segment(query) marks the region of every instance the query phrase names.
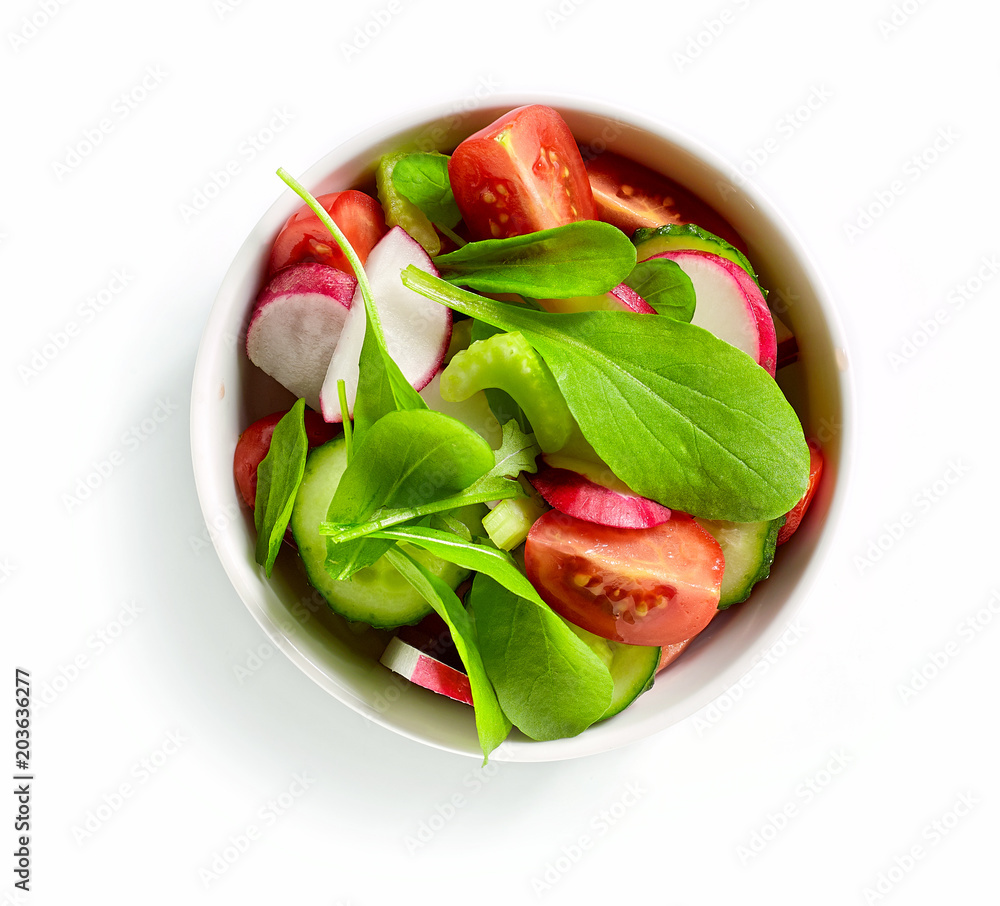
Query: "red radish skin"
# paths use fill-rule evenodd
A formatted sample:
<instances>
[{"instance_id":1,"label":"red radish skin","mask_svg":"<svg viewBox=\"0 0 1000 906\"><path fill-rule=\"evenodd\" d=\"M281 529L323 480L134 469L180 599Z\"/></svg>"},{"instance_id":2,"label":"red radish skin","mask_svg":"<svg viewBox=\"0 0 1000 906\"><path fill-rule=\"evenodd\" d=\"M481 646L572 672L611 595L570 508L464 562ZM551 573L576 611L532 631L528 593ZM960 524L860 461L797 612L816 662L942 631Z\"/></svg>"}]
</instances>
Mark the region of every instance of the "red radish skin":
<instances>
[{"instance_id":1,"label":"red radish skin","mask_svg":"<svg viewBox=\"0 0 1000 906\"><path fill-rule=\"evenodd\" d=\"M696 250L680 250L661 253L653 258L667 258L676 262L691 279L696 294L696 307L692 323L708 330L716 336L747 353L773 377L776 371L777 347L774 323L761 291L754 280L737 264L712 253Z\"/></svg>"},{"instance_id":2,"label":"red radish skin","mask_svg":"<svg viewBox=\"0 0 1000 906\"><path fill-rule=\"evenodd\" d=\"M308 406L318 410L320 391L331 358L347 318L356 287L355 278L333 267L315 263L305 263L290 267L280 272L269 281L258 296L247 331L246 350L249 359L297 397L304 398Z\"/></svg>"},{"instance_id":3,"label":"red radish skin","mask_svg":"<svg viewBox=\"0 0 1000 906\"><path fill-rule=\"evenodd\" d=\"M798 360L798 349L796 337L789 327L777 315L772 312L776 335L776 370L791 364Z\"/></svg>"},{"instance_id":4,"label":"red radish skin","mask_svg":"<svg viewBox=\"0 0 1000 906\"><path fill-rule=\"evenodd\" d=\"M450 309L426 298L404 286L399 274L411 264L435 276L439 273L422 247L399 226L393 228L372 248L365 270L380 319L387 349L406 378L418 392L431 381L443 362L451 338L452 314ZM328 422L343 422L337 387L338 380L344 380L350 416L357 390L360 354L366 330L366 318L364 301L359 287L355 292L350 312L328 366L320 393L320 409Z\"/></svg>"},{"instance_id":5,"label":"red radish skin","mask_svg":"<svg viewBox=\"0 0 1000 906\"><path fill-rule=\"evenodd\" d=\"M417 685L469 705L473 704L470 682L466 674L426 654L396 637L391 639L380 660L383 665Z\"/></svg>"},{"instance_id":6,"label":"red radish skin","mask_svg":"<svg viewBox=\"0 0 1000 906\"><path fill-rule=\"evenodd\" d=\"M670 520L671 510L652 500L630 493L626 494L594 482L577 472L568 469L547 467L532 475L528 475L528 479L545 502L558 511L585 521L618 528L650 528Z\"/></svg>"},{"instance_id":7,"label":"red radish skin","mask_svg":"<svg viewBox=\"0 0 1000 906\"><path fill-rule=\"evenodd\" d=\"M633 289L625 283L621 283L608 292L597 296L576 297L565 299L551 299L539 300L539 304L548 311L556 313L568 313L597 310L628 311L645 314L656 314L655 310Z\"/></svg>"}]
</instances>

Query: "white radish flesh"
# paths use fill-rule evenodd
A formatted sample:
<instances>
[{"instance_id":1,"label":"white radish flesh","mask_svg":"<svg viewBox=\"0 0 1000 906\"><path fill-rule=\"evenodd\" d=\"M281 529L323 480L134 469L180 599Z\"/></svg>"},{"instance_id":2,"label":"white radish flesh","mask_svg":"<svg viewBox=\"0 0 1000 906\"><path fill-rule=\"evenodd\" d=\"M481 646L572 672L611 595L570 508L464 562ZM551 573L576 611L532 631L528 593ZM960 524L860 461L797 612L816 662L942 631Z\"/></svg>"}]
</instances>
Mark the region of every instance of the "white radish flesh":
<instances>
[{"instance_id":1,"label":"white radish flesh","mask_svg":"<svg viewBox=\"0 0 1000 906\"><path fill-rule=\"evenodd\" d=\"M421 390L437 372L447 351L451 333L452 317L450 309L411 290L402 283L401 272L411 264L435 276L438 272L422 247L399 226L392 228L374 247L368 257L365 269L388 352L414 389ZM350 417L357 391L360 354L367 326L361 288L356 290L349 317L330 360L320 395L323 417L329 422L343 421L337 388L338 380L344 380Z\"/></svg>"},{"instance_id":2,"label":"white radish flesh","mask_svg":"<svg viewBox=\"0 0 1000 906\"><path fill-rule=\"evenodd\" d=\"M274 276L258 295L246 336L246 351L249 359L296 396L304 398L311 408L318 409L320 392L331 357L338 343L356 289L356 279L338 269L318 263L304 263L287 268Z\"/></svg>"},{"instance_id":3,"label":"white radish flesh","mask_svg":"<svg viewBox=\"0 0 1000 906\"><path fill-rule=\"evenodd\" d=\"M653 257L671 259L677 263L692 281L696 298L696 306L692 323L707 330L719 338L747 353L774 377L777 351L774 322L761 292L755 281L737 264L712 253L694 250L669 251Z\"/></svg>"}]
</instances>

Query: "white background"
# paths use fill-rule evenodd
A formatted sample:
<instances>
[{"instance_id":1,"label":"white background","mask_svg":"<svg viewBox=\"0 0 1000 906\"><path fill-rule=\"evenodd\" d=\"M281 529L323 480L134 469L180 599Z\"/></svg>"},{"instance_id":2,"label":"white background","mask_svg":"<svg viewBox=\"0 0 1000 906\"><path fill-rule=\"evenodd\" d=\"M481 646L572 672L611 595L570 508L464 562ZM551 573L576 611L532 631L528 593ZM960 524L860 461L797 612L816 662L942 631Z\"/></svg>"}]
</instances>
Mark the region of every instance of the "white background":
<instances>
[{"instance_id":1,"label":"white background","mask_svg":"<svg viewBox=\"0 0 1000 906\"><path fill-rule=\"evenodd\" d=\"M1000 645L1000 580L996 579L995 344L998 316L998 9L983 1L852 0L818 6L783 0L471 2L464 0L322 3L311 0L184 0L169 4L11 0L0 16L2 111L0 249L3 475L0 577L2 671L0 776L14 776L14 667L32 672L31 895L13 888L16 798L0 796L0 902L385 904L390 902L585 903L651 898L662 904L745 902L874 903L995 903L998 801L995 681ZM273 170L300 172L352 134L399 112L496 90L561 92L613 101L687 131L758 182L805 240L835 296L846 336L858 418L851 492L828 559L783 654L692 720L618 752L565 763L491 765L425 747L370 724L327 695L274 650L231 588L210 544L196 496L189 456L188 407L197 343L218 285L247 232L282 189ZM185 209L231 160L239 170L202 212ZM84 501L76 488L96 472L102 480ZM101 143L84 151L104 120Z\"/></svg>"}]
</instances>

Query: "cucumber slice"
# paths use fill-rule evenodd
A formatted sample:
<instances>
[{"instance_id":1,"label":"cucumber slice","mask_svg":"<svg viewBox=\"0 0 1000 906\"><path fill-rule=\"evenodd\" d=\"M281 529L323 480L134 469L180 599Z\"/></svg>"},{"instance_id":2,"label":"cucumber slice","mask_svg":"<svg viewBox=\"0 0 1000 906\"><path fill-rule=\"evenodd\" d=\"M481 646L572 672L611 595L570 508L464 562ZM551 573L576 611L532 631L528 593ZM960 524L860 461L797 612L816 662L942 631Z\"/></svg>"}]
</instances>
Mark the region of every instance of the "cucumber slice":
<instances>
[{"instance_id":1,"label":"cucumber slice","mask_svg":"<svg viewBox=\"0 0 1000 906\"><path fill-rule=\"evenodd\" d=\"M778 534L786 518L782 516L772 520L750 523L737 523L696 518L696 522L712 535L721 546L725 559L725 567L721 590L719 609L725 609L734 604L745 601L754 585L768 576L775 553Z\"/></svg>"},{"instance_id":2,"label":"cucumber slice","mask_svg":"<svg viewBox=\"0 0 1000 906\"><path fill-rule=\"evenodd\" d=\"M743 269L759 284L758 277L747 258L736 248L720 237L694 224L670 224L655 228L639 228L632 236L633 243L636 247L638 261L642 261L664 252L682 250L693 250L709 252L718 255L735 263Z\"/></svg>"},{"instance_id":3,"label":"cucumber slice","mask_svg":"<svg viewBox=\"0 0 1000 906\"><path fill-rule=\"evenodd\" d=\"M345 440L340 437L310 451L291 517L291 529L309 580L322 594L334 611L349 620L365 622L376 628L388 629L417 622L431 611L431 607L385 558L358 572L350 580L333 580L325 569L327 538L318 532L319 523L326 519L328 508L347 463ZM470 573L413 545L403 545L413 557L455 589ZM468 525L473 534L482 533L481 517L486 511L485 505L458 509L453 514Z\"/></svg>"},{"instance_id":4,"label":"cucumber slice","mask_svg":"<svg viewBox=\"0 0 1000 906\"><path fill-rule=\"evenodd\" d=\"M605 639L564 620L569 627L600 657L610 671L613 682L612 701L600 720L605 720L624 710L637 698L652 687L659 664L661 647L631 645Z\"/></svg>"}]
</instances>

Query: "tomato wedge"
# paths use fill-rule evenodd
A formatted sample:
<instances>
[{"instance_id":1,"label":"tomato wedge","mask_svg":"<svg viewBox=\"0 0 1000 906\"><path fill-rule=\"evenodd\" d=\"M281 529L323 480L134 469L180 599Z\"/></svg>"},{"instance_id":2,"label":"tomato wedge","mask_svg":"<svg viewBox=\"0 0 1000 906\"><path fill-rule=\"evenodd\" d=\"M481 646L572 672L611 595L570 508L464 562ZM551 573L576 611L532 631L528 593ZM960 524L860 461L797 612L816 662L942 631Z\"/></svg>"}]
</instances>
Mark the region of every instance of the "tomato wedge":
<instances>
[{"instance_id":1,"label":"tomato wedge","mask_svg":"<svg viewBox=\"0 0 1000 906\"><path fill-rule=\"evenodd\" d=\"M275 427L287 411L279 411L259 419L246 428L238 439L234 453L234 476L244 502L252 509L255 505L257 482L257 468L268 452ZM304 413L304 422L310 449L327 442L339 433L339 425L327 424L319 413L307 408Z\"/></svg>"},{"instance_id":2,"label":"tomato wedge","mask_svg":"<svg viewBox=\"0 0 1000 906\"><path fill-rule=\"evenodd\" d=\"M781 545L788 541L797 529L812 501L821 477L824 463L824 458L821 450L816 442L809 440L810 460L809 481L806 492L797 504L787 515L785 523L779 531L776 544Z\"/></svg>"},{"instance_id":3,"label":"tomato wedge","mask_svg":"<svg viewBox=\"0 0 1000 906\"><path fill-rule=\"evenodd\" d=\"M641 227L653 228L671 223L693 223L723 238L745 253L747 248L741 237L722 216L697 196L674 181L630 159L611 152L604 152L587 161L586 168L600 219L618 227L629 235Z\"/></svg>"},{"instance_id":4,"label":"tomato wedge","mask_svg":"<svg viewBox=\"0 0 1000 906\"><path fill-rule=\"evenodd\" d=\"M719 543L688 516L676 513L666 522L650 528L622 529L586 522L551 510L535 522L525 542L526 574L543 599L558 613L580 627L605 638L630 644L658 646L674 645L692 638L706 626L717 611L725 560Z\"/></svg>"},{"instance_id":5,"label":"tomato wedge","mask_svg":"<svg viewBox=\"0 0 1000 906\"><path fill-rule=\"evenodd\" d=\"M279 233L272 248L269 263L269 276L286 267L302 262L315 262L332 266L352 275L353 270L328 230L308 206L303 205L285 224ZM343 232L364 265L371 248L388 232L381 206L374 198L358 190L347 190L319 196L317 200Z\"/></svg>"},{"instance_id":6,"label":"tomato wedge","mask_svg":"<svg viewBox=\"0 0 1000 906\"><path fill-rule=\"evenodd\" d=\"M570 129L557 111L545 105L529 105L512 110L487 127L464 140L454 151L449 162L449 176L459 209L472 237L476 239L503 238L555 227L580 220L597 219L593 196L581 155Z\"/></svg>"}]
</instances>

